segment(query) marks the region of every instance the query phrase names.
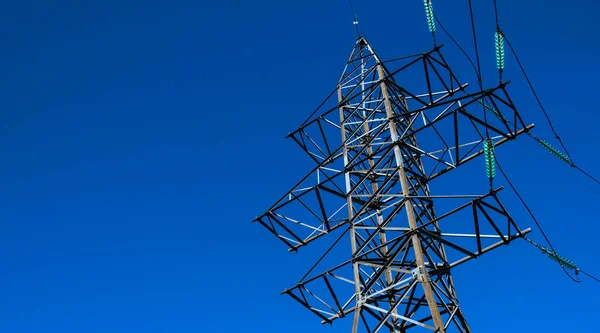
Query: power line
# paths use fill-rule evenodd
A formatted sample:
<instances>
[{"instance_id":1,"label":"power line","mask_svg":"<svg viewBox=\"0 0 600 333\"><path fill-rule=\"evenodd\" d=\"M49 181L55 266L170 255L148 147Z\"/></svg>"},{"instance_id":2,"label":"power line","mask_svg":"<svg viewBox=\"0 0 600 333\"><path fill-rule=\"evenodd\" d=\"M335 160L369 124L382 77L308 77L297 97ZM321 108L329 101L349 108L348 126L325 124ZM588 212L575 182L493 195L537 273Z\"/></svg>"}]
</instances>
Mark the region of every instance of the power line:
<instances>
[{"instance_id":1,"label":"power line","mask_svg":"<svg viewBox=\"0 0 600 333\"><path fill-rule=\"evenodd\" d=\"M500 165L496 157L496 164L501 173L506 180L509 185L512 189L523 205L535 223L540 232L553 252L556 253L556 252L549 238L543 229L535 216L532 211L527 204L516 188L510 180ZM582 282L572 277L570 273L566 270L562 264L560 266L568 277L573 281L577 283Z\"/></svg>"},{"instance_id":2,"label":"power line","mask_svg":"<svg viewBox=\"0 0 600 333\"><path fill-rule=\"evenodd\" d=\"M483 85L481 71L481 67L478 46L476 32L474 17L473 12L472 1L468 0L472 32L473 38L476 57L477 67L477 72L478 84L480 91L483 91ZM487 113L484 105L482 105L482 109L484 121L485 125L486 124L485 128L486 140L490 140L487 116ZM489 185L491 191L493 188L493 177L489 177Z\"/></svg>"},{"instance_id":3,"label":"power line","mask_svg":"<svg viewBox=\"0 0 600 333\"><path fill-rule=\"evenodd\" d=\"M470 63L473 68L473 69L477 76L478 80L480 80L479 74L478 72L475 64L471 58L458 42L445 28L435 13L434 12L434 16L436 21L442 30L451 40L457 47Z\"/></svg>"},{"instance_id":4,"label":"power line","mask_svg":"<svg viewBox=\"0 0 600 333\"><path fill-rule=\"evenodd\" d=\"M570 166L574 168L596 183L600 185L600 180L573 163L573 159L568 151L561 138L556 131L549 115L545 109L537 93L534 88L532 83L514 48L506 37L505 33L502 31L501 33L510 49L526 80L540 108L545 116L547 120L551 130L555 136L555 137L565 152L570 161Z\"/></svg>"},{"instance_id":5,"label":"power line","mask_svg":"<svg viewBox=\"0 0 600 333\"><path fill-rule=\"evenodd\" d=\"M579 167L579 166L573 164L573 167L592 180L597 183L600 184L600 180L599 180Z\"/></svg>"},{"instance_id":6,"label":"power line","mask_svg":"<svg viewBox=\"0 0 600 333\"><path fill-rule=\"evenodd\" d=\"M502 31L502 35L509 46L527 81L539 105L546 117L555 136L565 151L571 162L570 161L571 166L596 183L600 185L600 180L573 163L570 155L554 128L549 116L535 91L531 82L522 64L518 58L514 49L506 37L505 33ZM434 16L439 26L442 30L461 52L469 62L478 78L481 79L475 63L472 59L460 44L444 26L438 16L434 12ZM528 136L539 143L540 139L532 135ZM497 7L496 0L494 0L494 6ZM510 125L512 123L507 120Z\"/></svg>"},{"instance_id":7,"label":"power line","mask_svg":"<svg viewBox=\"0 0 600 333\"><path fill-rule=\"evenodd\" d=\"M584 271L580 270L579 271L579 272L589 277L598 282L600 282L600 279L595 277L588 273Z\"/></svg>"},{"instance_id":8,"label":"power line","mask_svg":"<svg viewBox=\"0 0 600 333\"><path fill-rule=\"evenodd\" d=\"M499 17L498 12L497 1L495 0L493 1L494 7L495 17L496 23L496 27L499 28Z\"/></svg>"},{"instance_id":9,"label":"power line","mask_svg":"<svg viewBox=\"0 0 600 333\"><path fill-rule=\"evenodd\" d=\"M481 88L482 82L475 31L472 11L471 6L471 0L469 0L471 19L478 66L477 67L471 58L458 42L443 25L437 15L434 15L436 21L442 30L461 52L470 63L477 76ZM549 117L542 104L535 90L520 61L517 57L516 52L499 27L499 20L497 8L497 1L494 0L494 8L495 12L497 29L505 39L517 61L534 95L546 117L554 134L567 154L570 160L572 161L562 141L556 132ZM515 193L535 223L540 232L553 252L557 254L549 238L543 229L541 225L529 207L501 167L496 156L496 164L509 185ZM571 162L571 166L578 170L598 184L600 184L599 180ZM565 274L573 281L577 283L582 282L572 277L561 263L561 267ZM583 274L599 282L599 279L584 271L578 270ZM528 136L538 142L542 141L533 135Z\"/></svg>"},{"instance_id":10,"label":"power line","mask_svg":"<svg viewBox=\"0 0 600 333\"><path fill-rule=\"evenodd\" d=\"M539 106L546 118L553 133L560 144L571 161L572 161L571 156L565 146L560 137L556 131L551 120L542 103L537 93L534 88L532 83L523 66L515 50L504 32L500 31L511 51L529 86Z\"/></svg>"},{"instance_id":11,"label":"power line","mask_svg":"<svg viewBox=\"0 0 600 333\"><path fill-rule=\"evenodd\" d=\"M481 91L483 88L481 73L481 68L479 54L477 41L476 30L474 21L474 17L472 5L472 1L468 0L469 6L471 24L472 32L474 43L476 58L477 63L478 83Z\"/></svg>"}]
</instances>

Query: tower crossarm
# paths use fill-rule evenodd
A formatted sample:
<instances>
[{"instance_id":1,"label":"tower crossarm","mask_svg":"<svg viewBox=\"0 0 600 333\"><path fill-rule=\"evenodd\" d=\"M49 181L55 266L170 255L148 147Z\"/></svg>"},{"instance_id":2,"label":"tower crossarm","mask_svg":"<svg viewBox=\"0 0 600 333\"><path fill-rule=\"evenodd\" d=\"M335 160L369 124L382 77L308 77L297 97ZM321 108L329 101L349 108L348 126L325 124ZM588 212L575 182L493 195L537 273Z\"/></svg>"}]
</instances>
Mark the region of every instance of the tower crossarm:
<instances>
[{"instance_id":1,"label":"tower crossarm","mask_svg":"<svg viewBox=\"0 0 600 333\"><path fill-rule=\"evenodd\" d=\"M347 204L343 174L348 170L357 178L352 180L353 192L358 188L362 192L354 194L354 204L364 205L373 191L362 185L374 177L384 179L398 171L391 165L393 161L391 154L393 145L400 145L406 159L413 165L429 166L428 172L422 167L405 169L414 181L410 185L415 192L426 182L457 168L483 154L481 146L485 139L485 128L495 134L492 138L496 146L502 145L529 131L533 126L515 126L522 121L503 85L485 91L452 98L447 94L415 111L402 112L396 106L394 120L399 126L398 141L393 142L387 132L391 120L385 119L382 112L383 103L373 96L377 84L371 84L364 96L374 108L360 108L360 103L349 104L344 100L337 106L347 110L343 121L350 130L347 137L337 149L322 151L324 157L317 159L318 153L309 153L319 164L262 215L255 219L288 246L290 250L296 250L324 236L347 223L349 219L343 217L343 211ZM495 124L479 119L477 112L481 112L479 100L489 100L489 105L506 106L512 111L511 117L514 121L509 123L504 116L495 119L505 119ZM302 131L291 134L295 141L304 142L303 147L309 142L317 142ZM417 145L415 139L419 136L429 136L429 145ZM348 147L350 160L344 165L342 150ZM378 159L380 168L372 168L368 163L369 159ZM323 133L320 120L308 124L319 127L318 133ZM331 147L330 143L321 146ZM366 125L370 130L364 131ZM398 86L392 83L390 87ZM336 129L342 128L336 124ZM495 98L502 95L506 97Z\"/></svg>"},{"instance_id":2,"label":"tower crossarm","mask_svg":"<svg viewBox=\"0 0 600 333\"><path fill-rule=\"evenodd\" d=\"M441 295L446 292L443 282L438 276L445 276L453 268L457 266L526 235L531 229L520 230L497 197L500 188L486 194L478 196L459 196L455 195L430 197L432 201L464 201L464 203L413 230L405 227L396 227L391 224L395 217L386 219L382 224L374 227L356 225L359 234L357 251L351 258L319 274L305 278L297 284L283 292L291 297L310 310L325 322L330 322L348 315L356 309L357 296L354 292L354 283L352 279L352 263L358 263L360 273L360 300L375 312L389 305L385 298L390 295L407 292L414 288L418 278L414 271L419 269L410 253L410 239L412 235L418 235L426 254L426 266L435 291ZM456 305L452 299L442 297L445 303L440 303L440 311ZM389 238L385 243L377 242L377 236L382 232L386 232ZM386 283L384 273L391 272L393 278L391 283ZM417 308L424 305L418 302L405 302ZM439 244L443 244L447 249L443 255L440 251ZM389 248L386 254L381 250L385 247ZM347 228L342 236L347 234Z\"/></svg>"}]
</instances>

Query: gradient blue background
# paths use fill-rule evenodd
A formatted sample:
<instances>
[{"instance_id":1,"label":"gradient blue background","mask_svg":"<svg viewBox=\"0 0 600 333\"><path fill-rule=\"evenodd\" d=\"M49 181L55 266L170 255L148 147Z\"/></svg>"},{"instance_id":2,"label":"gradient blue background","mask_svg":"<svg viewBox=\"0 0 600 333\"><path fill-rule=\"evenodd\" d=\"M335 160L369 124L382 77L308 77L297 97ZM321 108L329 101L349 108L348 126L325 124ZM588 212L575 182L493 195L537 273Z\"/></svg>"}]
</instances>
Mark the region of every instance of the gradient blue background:
<instances>
[{"instance_id":1,"label":"gradient blue background","mask_svg":"<svg viewBox=\"0 0 600 333\"><path fill-rule=\"evenodd\" d=\"M280 242L249 221L269 206L311 166L309 159L283 135L296 127L333 88L356 38L347 1L74 1L32 1L4 2L0 11L0 155L0 332L145 332L346 332L347 322L322 328L316 317L279 292L294 283L311 262L301 255L288 254ZM502 25L518 51L576 163L600 176L598 151L597 60L600 43L595 26L600 7L596 1L499 0ZM521 240L461 267L454 273L460 300L474 332L527 332L598 331L600 284L589 280L574 285L553 262ZM597 208L600 186L585 179L524 138L502 149L503 165L539 217L560 252L590 272L600 275ZM431 45L420 1L354 1L361 23L372 45L386 58L428 50ZM467 1L434 1L434 8L444 23L472 54ZM515 82L511 88L527 122L536 122L538 135L553 140L545 120L527 90L512 58L507 59L507 77ZM475 2L486 83L494 84L492 0ZM503 193L521 226L533 224L510 192ZM472 74L464 58L454 64L458 73ZM446 38L439 36L451 53L456 51ZM537 230L531 238L543 242Z\"/></svg>"}]
</instances>

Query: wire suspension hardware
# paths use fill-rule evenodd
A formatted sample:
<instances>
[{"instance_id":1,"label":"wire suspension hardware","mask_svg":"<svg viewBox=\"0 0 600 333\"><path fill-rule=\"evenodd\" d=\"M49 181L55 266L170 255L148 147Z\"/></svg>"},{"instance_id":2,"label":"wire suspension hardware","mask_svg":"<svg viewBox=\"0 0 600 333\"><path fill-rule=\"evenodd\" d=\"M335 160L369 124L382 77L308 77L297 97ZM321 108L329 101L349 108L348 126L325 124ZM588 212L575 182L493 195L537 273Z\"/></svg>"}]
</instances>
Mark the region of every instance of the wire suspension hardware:
<instances>
[{"instance_id":1,"label":"wire suspension hardware","mask_svg":"<svg viewBox=\"0 0 600 333\"><path fill-rule=\"evenodd\" d=\"M526 133L529 137L537 141L540 145L562 161L570 165L598 184L600 184L600 180L593 176L574 164L568 152L553 126L552 122L536 92L515 50L506 37L499 24L498 12L496 0L494 0L494 6L497 30L495 34L495 38L497 61L497 66L499 70L500 80L502 83L502 73L505 63L505 55L504 44L507 44L519 66L537 102L544 114L555 136L566 153L563 153L546 142L529 132ZM524 200L507 176L496 159L496 164L501 173L526 209L545 239L549 246L549 248L544 247L534 244L552 259L558 262L567 276L573 281L579 283L581 281L572 277L565 267L577 267L577 272L587 276L600 283L600 278L595 277L588 273L580 269L571 262L559 256L552 245L537 219ZM434 14L434 19L447 36L461 52L470 63L480 82L481 78L480 72L471 58L457 41L443 25L438 16ZM500 119L509 123L499 111L483 102L482 98L476 101L483 106L487 111L493 114ZM533 242L526 238L531 244ZM486 173L487 171L487 162L486 164Z\"/></svg>"},{"instance_id":2,"label":"wire suspension hardware","mask_svg":"<svg viewBox=\"0 0 600 333\"><path fill-rule=\"evenodd\" d=\"M570 165L573 165L569 156L559 150L551 145L547 142L543 140L538 139L538 141L542 147L546 149L548 151L553 155L563 162Z\"/></svg>"},{"instance_id":3,"label":"wire suspension hardware","mask_svg":"<svg viewBox=\"0 0 600 333\"><path fill-rule=\"evenodd\" d=\"M505 55L504 44L504 37L500 31L496 31L494 35L495 39L496 55L497 64L497 68L501 70L504 69L505 63L504 59Z\"/></svg>"},{"instance_id":4,"label":"wire suspension hardware","mask_svg":"<svg viewBox=\"0 0 600 333\"><path fill-rule=\"evenodd\" d=\"M539 249L545 254L552 260L558 263L564 269L569 269L573 271L578 278L580 273L600 283L600 279L582 270L572 261L564 257L552 250L546 247L540 245L534 242L530 239L526 237L522 237L527 241L534 246ZM576 282L581 282L580 280Z\"/></svg>"},{"instance_id":5,"label":"wire suspension hardware","mask_svg":"<svg viewBox=\"0 0 600 333\"><path fill-rule=\"evenodd\" d=\"M579 269L576 264L572 261L565 258L554 251L549 249L534 242L528 238L524 237L528 242L539 249L551 259L566 268L574 271L577 276L579 273Z\"/></svg>"},{"instance_id":6,"label":"wire suspension hardware","mask_svg":"<svg viewBox=\"0 0 600 333\"><path fill-rule=\"evenodd\" d=\"M541 225L521 195L517 190L504 171L496 158L496 163L499 170L515 194L521 202L540 231L546 242L551 250L551 251L556 252L550 240L543 229ZM572 277L570 273L566 270L564 266L561 266L564 272L573 282L579 283L580 281Z\"/></svg>"},{"instance_id":7,"label":"wire suspension hardware","mask_svg":"<svg viewBox=\"0 0 600 333\"><path fill-rule=\"evenodd\" d=\"M492 182L496 174L496 167L495 158L494 145L493 141L488 137L485 141L483 146L484 148L486 175L490 181L490 189L494 188Z\"/></svg>"},{"instance_id":8,"label":"wire suspension hardware","mask_svg":"<svg viewBox=\"0 0 600 333\"><path fill-rule=\"evenodd\" d=\"M346 317L353 317L352 332L410 331L419 327L442 333L471 331L458 303L450 270L525 236L531 229L521 229L502 204L498 195L501 187L480 195L460 197L462 204L440 216L433 205L456 196L435 196L430 193L429 182L470 161L484 158L478 136L499 141L485 144L490 160L494 148L525 132L527 128L504 87L470 93L465 92L466 83L459 81L438 47L399 63L382 60L363 36L357 40L336 87L338 94L332 93L319 111L289 135L318 165L254 220L285 244L289 251L296 251L319 239L330 240L339 250L346 248L349 259L325 270L326 260L319 259L302 279L284 292L327 323ZM484 128L491 127L478 112L467 112L484 107L475 102L477 98L496 106L506 100L511 110L505 116L519 120L519 125L498 129L503 138L484 136ZM403 87L395 80L424 67L424 81L415 80ZM464 219L466 215L473 219L468 230L460 227L460 236L448 228L457 228L452 219ZM413 122L406 117L408 110L415 110L430 120ZM419 148L419 141L429 142L435 136L442 139L424 149ZM337 242L335 234L344 231L351 242ZM492 177L493 163L488 162ZM439 93L449 97L440 100ZM452 154L438 154L441 150Z\"/></svg>"},{"instance_id":9,"label":"wire suspension hardware","mask_svg":"<svg viewBox=\"0 0 600 333\"><path fill-rule=\"evenodd\" d=\"M432 4L431 0L424 0L424 4L427 22L430 33L431 31L434 47L437 45L435 33L436 30L435 17L433 10Z\"/></svg>"},{"instance_id":10,"label":"wire suspension hardware","mask_svg":"<svg viewBox=\"0 0 600 333\"><path fill-rule=\"evenodd\" d=\"M431 0L424 0L424 3L426 15L429 31L433 33L436 31L436 27L435 22L432 5Z\"/></svg>"},{"instance_id":11,"label":"wire suspension hardware","mask_svg":"<svg viewBox=\"0 0 600 333\"><path fill-rule=\"evenodd\" d=\"M570 161L572 159L562 140L556 131L553 124L540 99L536 91L533 86L533 85L520 60L515 50L504 32L500 31L509 48L522 72L536 100L540 108L545 116L552 131L558 141L568 157Z\"/></svg>"},{"instance_id":12,"label":"wire suspension hardware","mask_svg":"<svg viewBox=\"0 0 600 333\"><path fill-rule=\"evenodd\" d=\"M523 66L514 49L507 38L504 32L498 28L503 40L510 49L533 93L535 98L547 119L554 134L565 151L565 155L569 158L569 164L588 178L600 186L600 180L573 163L571 158L562 141L555 130L552 123L541 102ZM464 49L443 25L438 16L434 12L434 17L437 23L447 36L455 45L469 62L478 78L480 80L480 76L476 66L472 58L468 55ZM489 106L483 104L483 101L477 101L481 104L489 111L496 115L497 111ZM541 140L529 132L527 132L527 135L541 144ZM512 123L510 121L506 120L508 123Z\"/></svg>"},{"instance_id":13,"label":"wire suspension hardware","mask_svg":"<svg viewBox=\"0 0 600 333\"><path fill-rule=\"evenodd\" d=\"M323 324L352 316L352 333L374 333L383 331L404 332L421 327L440 333L454 332L450 325L462 332L471 332L458 303L451 272L456 267L528 234L532 228L520 229L496 195L502 188L492 188L498 168L539 229L547 243L547 247L528 241L559 265L572 281L579 283L579 274L589 276L574 263L558 254L536 218L498 163L494 148L523 134L528 135L564 162L571 158L529 132L533 125L526 125L501 80L505 63L504 42L508 43L499 26L496 9L496 59L501 85L484 91L472 1L468 0L477 65L440 23L432 8L432 0L424 0L426 18L435 48L427 53L382 61L363 35L351 0L349 0L358 37L335 89L299 128L288 134L317 165L263 213L253 219L294 252L323 237L333 242L298 282L283 292L319 317ZM476 158L484 158L490 189L485 195L431 195L429 182ZM477 76L479 91L467 93L467 83L460 82L436 45L436 22L454 42L472 64ZM434 202L453 198L466 200L463 204L441 215L435 209ZM346 250L348 259L333 267L322 268L335 247ZM457 228L451 219L462 219L472 214L471 228L442 233L442 229ZM424 70L424 80L411 80L402 86L396 81L415 69ZM495 122L500 119L502 126L487 122L488 118ZM482 115L469 111L481 108ZM334 231L341 234L334 241ZM346 236L351 242L340 242ZM419 146L422 139L429 144ZM399 64L391 61L407 60ZM431 140L436 135L442 140Z\"/></svg>"},{"instance_id":14,"label":"wire suspension hardware","mask_svg":"<svg viewBox=\"0 0 600 333\"><path fill-rule=\"evenodd\" d=\"M504 37L501 31L499 29L495 32L494 36L495 42L496 57L496 61L497 67L499 71L499 79L501 83L502 81L502 76L505 65L505 56L504 41Z\"/></svg>"},{"instance_id":15,"label":"wire suspension hardware","mask_svg":"<svg viewBox=\"0 0 600 333\"><path fill-rule=\"evenodd\" d=\"M505 121L507 121L503 115L496 109L486 104L480 99L478 99L477 102L482 105L483 105L485 109L504 122Z\"/></svg>"}]
</instances>

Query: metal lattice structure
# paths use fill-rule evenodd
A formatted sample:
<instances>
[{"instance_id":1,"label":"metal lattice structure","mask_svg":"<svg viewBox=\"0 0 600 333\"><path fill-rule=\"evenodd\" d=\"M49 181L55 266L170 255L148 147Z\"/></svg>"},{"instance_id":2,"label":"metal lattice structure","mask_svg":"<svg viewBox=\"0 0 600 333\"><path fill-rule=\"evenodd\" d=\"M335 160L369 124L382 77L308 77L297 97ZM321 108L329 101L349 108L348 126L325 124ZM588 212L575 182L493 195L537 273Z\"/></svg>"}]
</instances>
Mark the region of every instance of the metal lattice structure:
<instances>
[{"instance_id":1,"label":"metal lattice structure","mask_svg":"<svg viewBox=\"0 0 600 333\"><path fill-rule=\"evenodd\" d=\"M526 126L508 94L505 83L489 89L467 93L467 84L461 84L444 58L439 47L425 53L385 62L381 60L363 36L357 41L335 90L301 126L289 135L316 164L315 168L262 215L254 219L294 251L321 239L333 241L323 257L330 255L332 249L349 244L340 240L350 238L349 259L322 271L311 269L301 281L284 292L319 317L325 324L345 317L352 318L352 332L405 332L409 329L442 332L471 332L459 305L451 274L453 268L524 235L531 230L519 228L499 199L499 187L481 195L431 195L429 182L485 154L483 144L489 139L497 147L528 131L533 125Z\"/></svg>"}]
</instances>

